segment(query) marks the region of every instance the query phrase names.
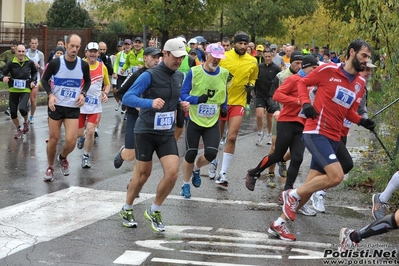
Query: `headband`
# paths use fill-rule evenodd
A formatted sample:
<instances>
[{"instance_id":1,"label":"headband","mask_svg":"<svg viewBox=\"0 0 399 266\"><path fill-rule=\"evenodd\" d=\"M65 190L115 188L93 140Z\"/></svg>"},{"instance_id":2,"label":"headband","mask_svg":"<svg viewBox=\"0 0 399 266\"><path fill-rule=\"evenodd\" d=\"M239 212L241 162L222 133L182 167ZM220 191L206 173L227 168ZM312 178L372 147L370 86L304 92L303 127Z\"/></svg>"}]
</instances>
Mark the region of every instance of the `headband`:
<instances>
[{"instance_id":1,"label":"headband","mask_svg":"<svg viewBox=\"0 0 399 266\"><path fill-rule=\"evenodd\" d=\"M249 41L249 36L244 34L238 34L240 35L236 35L234 38L234 43L240 42L243 41L248 43Z\"/></svg>"}]
</instances>

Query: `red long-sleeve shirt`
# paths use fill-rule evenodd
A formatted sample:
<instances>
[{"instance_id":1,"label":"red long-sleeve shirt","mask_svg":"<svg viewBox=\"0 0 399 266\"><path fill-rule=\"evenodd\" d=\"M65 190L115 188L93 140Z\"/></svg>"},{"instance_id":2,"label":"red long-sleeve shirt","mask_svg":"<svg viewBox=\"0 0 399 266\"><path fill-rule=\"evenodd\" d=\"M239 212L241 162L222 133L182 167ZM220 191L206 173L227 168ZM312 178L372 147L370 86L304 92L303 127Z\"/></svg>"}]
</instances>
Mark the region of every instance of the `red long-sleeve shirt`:
<instances>
[{"instance_id":1,"label":"red long-sleeve shirt","mask_svg":"<svg viewBox=\"0 0 399 266\"><path fill-rule=\"evenodd\" d=\"M315 119L307 119L305 125L303 134L321 134L335 141L339 141L341 137L341 132L345 118L354 123L358 124L361 118L356 112L357 105L355 102L360 103L361 99L359 93L363 88L365 84L365 80L358 74L351 83L342 71L342 66L338 66L334 64L326 64L319 67L308 75L297 82L298 91L300 96L301 104L311 103L308 91L308 86L317 86L317 91L313 106L320 115Z\"/></svg>"},{"instance_id":2,"label":"red long-sleeve shirt","mask_svg":"<svg viewBox=\"0 0 399 266\"><path fill-rule=\"evenodd\" d=\"M301 110L301 106L297 86L297 81L302 78L300 75L296 74L291 76L290 76L284 80L284 81L274 93L273 96L273 100L282 104L283 104L283 108L282 108L278 117L278 121L283 122L298 122L304 125L306 120L303 116L299 116Z\"/></svg>"}]
</instances>

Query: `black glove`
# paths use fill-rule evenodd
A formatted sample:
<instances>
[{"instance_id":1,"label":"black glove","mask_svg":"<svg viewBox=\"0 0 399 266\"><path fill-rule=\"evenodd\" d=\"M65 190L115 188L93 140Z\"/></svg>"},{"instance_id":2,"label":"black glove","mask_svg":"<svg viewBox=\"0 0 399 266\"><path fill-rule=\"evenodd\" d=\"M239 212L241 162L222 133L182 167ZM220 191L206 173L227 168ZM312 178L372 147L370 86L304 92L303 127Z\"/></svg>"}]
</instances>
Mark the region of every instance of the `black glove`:
<instances>
[{"instance_id":1,"label":"black glove","mask_svg":"<svg viewBox=\"0 0 399 266\"><path fill-rule=\"evenodd\" d=\"M304 113L306 117L307 118L311 118L313 120L319 115L312 105L309 103L305 103L302 107Z\"/></svg>"},{"instance_id":2,"label":"black glove","mask_svg":"<svg viewBox=\"0 0 399 266\"><path fill-rule=\"evenodd\" d=\"M228 79L227 77L227 82L230 82L231 80L234 76L229 72Z\"/></svg>"},{"instance_id":3,"label":"black glove","mask_svg":"<svg viewBox=\"0 0 399 266\"><path fill-rule=\"evenodd\" d=\"M227 117L227 109L225 108L221 108L220 112L220 116L223 118Z\"/></svg>"},{"instance_id":4,"label":"black glove","mask_svg":"<svg viewBox=\"0 0 399 266\"><path fill-rule=\"evenodd\" d=\"M245 88L246 92L250 92L254 89L254 85L245 85Z\"/></svg>"},{"instance_id":5,"label":"black glove","mask_svg":"<svg viewBox=\"0 0 399 266\"><path fill-rule=\"evenodd\" d=\"M198 97L198 104L201 103L206 103L208 99L208 95L206 94L204 94Z\"/></svg>"},{"instance_id":6,"label":"black glove","mask_svg":"<svg viewBox=\"0 0 399 266\"><path fill-rule=\"evenodd\" d=\"M363 126L365 128L371 130L369 131L374 131L376 124L374 121L368 118L367 119L365 118L361 118L361 121L360 119L359 125Z\"/></svg>"}]
</instances>

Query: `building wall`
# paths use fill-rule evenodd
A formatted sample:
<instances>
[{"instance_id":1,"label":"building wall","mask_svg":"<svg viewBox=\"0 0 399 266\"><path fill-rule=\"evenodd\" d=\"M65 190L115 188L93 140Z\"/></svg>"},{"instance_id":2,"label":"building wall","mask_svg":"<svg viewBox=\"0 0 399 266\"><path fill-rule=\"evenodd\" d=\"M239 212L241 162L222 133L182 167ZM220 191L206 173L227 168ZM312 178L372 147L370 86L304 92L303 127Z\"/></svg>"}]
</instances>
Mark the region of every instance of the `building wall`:
<instances>
[{"instance_id":1,"label":"building wall","mask_svg":"<svg viewBox=\"0 0 399 266\"><path fill-rule=\"evenodd\" d=\"M7 22L18 22L23 23L24 21L25 9L25 0L0 0L1 11L0 16L0 21Z\"/></svg>"}]
</instances>

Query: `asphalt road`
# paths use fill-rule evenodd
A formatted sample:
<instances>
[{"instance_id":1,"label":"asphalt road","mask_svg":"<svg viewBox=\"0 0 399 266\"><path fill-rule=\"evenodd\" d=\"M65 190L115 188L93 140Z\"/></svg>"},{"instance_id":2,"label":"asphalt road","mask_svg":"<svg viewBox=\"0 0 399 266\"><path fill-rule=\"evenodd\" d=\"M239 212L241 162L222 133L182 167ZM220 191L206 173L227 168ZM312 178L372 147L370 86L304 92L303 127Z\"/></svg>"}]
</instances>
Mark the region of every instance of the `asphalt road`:
<instances>
[{"instance_id":1,"label":"asphalt road","mask_svg":"<svg viewBox=\"0 0 399 266\"><path fill-rule=\"evenodd\" d=\"M227 174L230 182L228 188L220 187L207 177L207 166L202 171L202 184L200 188L192 188L192 198L188 200L180 198L179 193L182 180L181 173L174 189L161 208L166 231L163 235L154 234L143 216L145 209L150 207L158 183L163 174L158 159L154 160L153 171L134 207L138 228L130 229L122 227L118 212L124 203L126 188L134 163L126 163L119 169L113 168L113 157L123 143L125 126L123 116L114 110L115 101L111 98L104 106L100 131L92 153L92 169L84 169L80 167L82 151L76 148L68 158L71 169L71 176L63 177L57 166L54 182L46 183L42 181L47 166L45 147L48 133L46 107L39 107L30 132L17 140L13 139L15 129L8 116L0 115L0 265L58 265L62 266L79 265L213 265L217 266L250 265L335 265L376 265L376 256L331 258L337 249L339 229L344 226L359 228L372 221L370 213L370 195L365 195L340 187L330 190L326 199L327 211L314 217L308 217L298 214L296 222L289 223L289 229L298 237L296 242L285 242L267 235L267 227L281 214L281 206L277 204L278 195L284 183L283 178L277 178L277 189L266 188L264 177L259 180L254 192L248 191L243 184L247 169L255 166L270 149L267 145L255 146L256 133L253 109L246 115L232 164ZM362 241L361 250L391 250L397 248L396 234L392 233ZM348 147L355 158L366 148L365 142L372 135L356 126L350 132ZM310 158L307 152L297 183L298 186L305 180ZM181 159L184 153L184 135L178 142ZM388 256L385 261L396 259ZM59 149L63 146L60 140Z\"/></svg>"}]
</instances>

